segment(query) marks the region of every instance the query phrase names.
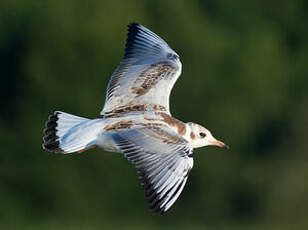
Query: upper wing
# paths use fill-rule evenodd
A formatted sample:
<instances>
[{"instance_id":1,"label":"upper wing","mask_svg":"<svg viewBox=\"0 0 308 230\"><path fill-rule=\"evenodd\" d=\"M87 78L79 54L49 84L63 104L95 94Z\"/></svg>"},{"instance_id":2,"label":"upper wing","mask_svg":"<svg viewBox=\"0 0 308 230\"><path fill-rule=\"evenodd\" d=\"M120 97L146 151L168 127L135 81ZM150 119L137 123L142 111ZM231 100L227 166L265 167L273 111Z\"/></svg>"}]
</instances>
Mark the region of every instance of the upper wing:
<instances>
[{"instance_id":1,"label":"upper wing","mask_svg":"<svg viewBox=\"0 0 308 230\"><path fill-rule=\"evenodd\" d=\"M192 149L187 141L178 136L174 133L161 128L153 127L149 128L144 128L122 131L111 134L112 138L128 160L134 164L145 191L150 207L153 211L160 213L166 212L174 203L182 191L187 180L188 174L193 166Z\"/></svg>"},{"instance_id":2,"label":"upper wing","mask_svg":"<svg viewBox=\"0 0 308 230\"><path fill-rule=\"evenodd\" d=\"M124 57L120 64L112 75L108 85L105 104L101 114L107 116L112 116L116 114L139 110L145 110L149 106L155 110L161 110L169 113L169 96L172 88L177 79L180 75L181 71L181 63L177 54L169 47L167 43L158 36L146 28L136 23L133 23L128 25L128 31Z\"/></svg>"}]
</instances>

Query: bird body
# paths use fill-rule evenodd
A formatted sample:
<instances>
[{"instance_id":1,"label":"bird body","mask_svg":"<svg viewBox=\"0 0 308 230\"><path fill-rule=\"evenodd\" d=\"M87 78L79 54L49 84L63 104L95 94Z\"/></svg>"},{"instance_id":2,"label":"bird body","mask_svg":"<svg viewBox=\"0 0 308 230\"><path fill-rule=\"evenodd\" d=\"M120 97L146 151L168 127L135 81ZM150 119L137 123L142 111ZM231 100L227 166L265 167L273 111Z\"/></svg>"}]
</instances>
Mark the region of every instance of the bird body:
<instances>
[{"instance_id":1,"label":"bird body","mask_svg":"<svg viewBox=\"0 0 308 230\"><path fill-rule=\"evenodd\" d=\"M215 139L210 131L200 125L191 122L185 123L172 117L169 108L169 97L173 86L181 73L182 66L178 55L158 36L139 24L133 23L128 26L128 32L124 57L120 64L112 75L108 85L105 104L101 114L104 118L92 119L83 118L59 111L50 116L46 124L43 148L49 151L59 153L81 153L93 147L99 147L107 151L120 152L131 162L135 165L140 180L145 190L150 207L155 212L162 213L168 210L176 200L183 189L193 165L193 149L209 145L215 145L221 147L228 147L224 143Z\"/></svg>"}]
</instances>

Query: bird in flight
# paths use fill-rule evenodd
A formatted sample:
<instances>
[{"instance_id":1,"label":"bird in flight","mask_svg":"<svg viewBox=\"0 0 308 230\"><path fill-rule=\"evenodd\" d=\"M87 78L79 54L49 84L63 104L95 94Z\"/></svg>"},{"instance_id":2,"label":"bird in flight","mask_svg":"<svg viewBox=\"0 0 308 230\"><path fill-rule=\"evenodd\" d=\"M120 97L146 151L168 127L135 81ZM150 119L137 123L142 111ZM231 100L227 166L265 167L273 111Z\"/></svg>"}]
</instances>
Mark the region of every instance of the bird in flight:
<instances>
[{"instance_id":1,"label":"bird in flight","mask_svg":"<svg viewBox=\"0 0 308 230\"><path fill-rule=\"evenodd\" d=\"M169 97L174 84L180 75L182 66L178 54L170 48L164 40L148 29L139 24L131 23L128 28L124 57L112 75L107 88L105 104L101 113L102 118L94 119L88 119L58 111L49 117L44 130L43 149L51 152L67 154L72 153L81 153L96 146L108 151L121 153L135 166L139 178L144 189L151 210L160 214L166 212L176 201L183 189L193 165L193 149L210 145L228 148L226 144L214 138L210 131L198 124L191 122L185 123L173 117L169 109Z\"/></svg>"}]
</instances>

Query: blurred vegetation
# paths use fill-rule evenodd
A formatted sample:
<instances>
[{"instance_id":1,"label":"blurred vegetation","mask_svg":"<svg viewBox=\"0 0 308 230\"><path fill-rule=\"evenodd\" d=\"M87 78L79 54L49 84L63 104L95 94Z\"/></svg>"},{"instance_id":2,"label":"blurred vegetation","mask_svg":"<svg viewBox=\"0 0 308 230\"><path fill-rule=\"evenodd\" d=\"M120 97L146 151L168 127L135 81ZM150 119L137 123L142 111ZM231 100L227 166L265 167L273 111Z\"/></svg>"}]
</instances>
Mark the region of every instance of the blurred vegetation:
<instances>
[{"instance_id":1,"label":"blurred vegetation","mask_svg":"<svg viewBox=\"0 0 308 230\"><path fill-rule=\"evenodd\" d=\"M1 0L0 5L0 137L1 143L0 166L0 229L216 229L308 229L308 154L308 64L308 4L306 0L283 1L194 0L188 1L116 1L46 0L42 1L26 0ZM103 105L106 86L110 76L122 57L124 48L127 24L133 21L143 24L164 38L181 57L184 71L174 88L171 99L171 108L174 116L184 121L194 121L208 127L215 135L231 146L229 151L210 147L195 150L195 165L183 194L167 214L163 216L156 216L148 211L143 191L136 176L135 169L119 154L107 153L97 149L78 155L56 155L42 150L42 131L47 118L55 109L96 119Z\"/></svg>"}]
</instances>

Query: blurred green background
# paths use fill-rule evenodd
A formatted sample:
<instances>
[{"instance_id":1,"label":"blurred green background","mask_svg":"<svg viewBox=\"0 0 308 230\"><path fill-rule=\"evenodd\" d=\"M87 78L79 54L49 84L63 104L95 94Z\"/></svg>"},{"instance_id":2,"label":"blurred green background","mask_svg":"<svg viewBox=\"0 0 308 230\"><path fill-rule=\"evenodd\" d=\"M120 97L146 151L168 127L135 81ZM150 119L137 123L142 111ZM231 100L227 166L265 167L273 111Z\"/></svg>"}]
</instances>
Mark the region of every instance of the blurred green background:
<instances>
[{"instance_id":1,"label":"blurred green background","mask_svg":"<svg viewBox=\"0 0 308 230\"><path fill-rule=\"evenodd\" d=\"M0 138L1 142L0 165L0 229L209 229L213 230L228 229L308 229L308 72L308 2L304 0L282 1L195 0L187 1L149 1L15 0L0 0ZM192 121L202 124L210 129L217 138L221 139L232 147L227 151L212 147L195 150L195 165L182 195L166 215L158 216L148 211L145 197L136 175L135 169L119 154L108 153L98 149L91 150L79 155L56 155L42 150L42 131L47 117L57 109L82 116L93 118L98 117L103 105L106 86L110 76L123 56L126 34L126 25L133 21L143 24L166 40L180 56L183 64L183 73L172 91L171 102L172 115L186 122Z\"/></svg>"}]
</instances>

